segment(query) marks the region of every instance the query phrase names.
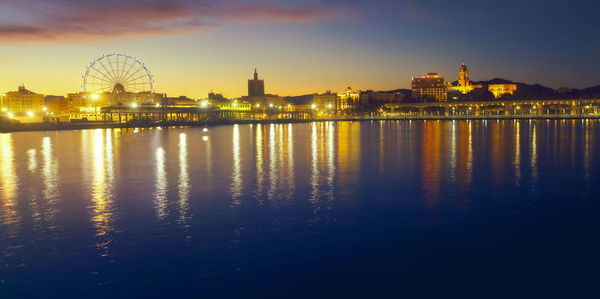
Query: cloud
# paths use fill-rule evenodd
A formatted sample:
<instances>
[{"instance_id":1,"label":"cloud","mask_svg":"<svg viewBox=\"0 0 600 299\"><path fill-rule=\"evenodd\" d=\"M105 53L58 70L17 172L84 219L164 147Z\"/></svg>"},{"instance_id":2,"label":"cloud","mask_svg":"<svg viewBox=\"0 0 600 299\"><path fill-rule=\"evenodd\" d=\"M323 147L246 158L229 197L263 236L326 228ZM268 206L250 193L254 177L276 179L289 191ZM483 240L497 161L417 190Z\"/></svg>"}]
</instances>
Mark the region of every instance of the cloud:
<instances>
[{"instance_id":1,"label":"cloud","mask_svg":"<svg viewBox=\"0 0 600 299\"><path fill-rule=\"evenodd\" d=\"M327 9L314 2L309 5L301 5L293 1L276 1L272 0L254 1L225 0L59 0L0 0L0 37L1 42L42 41L64 40L71 41L106 39L139 35L169 35L212 27L229 21L242 22L290 21L305 21L324 17L331 13L332 9Z\"/></svg>"}]
</instances>

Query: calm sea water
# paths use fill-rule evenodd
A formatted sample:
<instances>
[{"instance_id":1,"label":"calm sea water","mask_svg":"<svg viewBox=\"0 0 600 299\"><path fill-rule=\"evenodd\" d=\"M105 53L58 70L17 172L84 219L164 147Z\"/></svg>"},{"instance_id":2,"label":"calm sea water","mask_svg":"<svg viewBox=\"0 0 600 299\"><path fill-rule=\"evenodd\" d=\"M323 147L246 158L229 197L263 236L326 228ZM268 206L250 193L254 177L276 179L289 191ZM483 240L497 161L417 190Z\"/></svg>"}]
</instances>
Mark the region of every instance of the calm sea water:
<instances>
[{"instance_id":1,"label":"calm sea water","mask_svg":"<svg viewBox=\"0 0 600 299\"><path fill-rule=\"evenodd\" d=\"M597 283L600 173L600 121L594 120L504 121L395 121L215 126L207 128L108 129L0 134L0 296L70 296L267 297L397 297L408 294L464 294L470 291L485 297L501 294L586 293Z\"/></svg>"}]
</instances>

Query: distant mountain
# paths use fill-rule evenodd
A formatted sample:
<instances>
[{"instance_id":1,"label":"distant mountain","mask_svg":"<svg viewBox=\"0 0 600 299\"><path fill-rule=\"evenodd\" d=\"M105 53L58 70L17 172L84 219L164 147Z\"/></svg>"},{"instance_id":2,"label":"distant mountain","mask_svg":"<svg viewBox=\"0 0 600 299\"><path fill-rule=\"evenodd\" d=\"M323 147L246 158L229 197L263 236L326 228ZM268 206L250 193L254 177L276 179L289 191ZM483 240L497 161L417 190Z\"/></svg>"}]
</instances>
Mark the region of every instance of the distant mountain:
<instances>
[{"instance_id":1,"label":"distant mountain","mask_svg":"<svg viewBox=\"0 0 600 299\"><path fill-rule=\"evenodd\" d=\"M472 81L471 84L476 85L482 85L486 86L492 84L517 84L517 89L512 96L506 95L502 98L509 100L514 99L572 99L588 99L592 98L596 99L600 99L600 85L583 89L578 89L564 88L554 89L538 84L528 84L520 82L516 82L500 78L494 78L494 79L482 81ZM457 86L457 80L451 83Z\"/></svg>"},{"instance_id":2,"label":"distant mountain","mask_svg":"<svg viewBox=\"0 0 600 299\"><path fill-rule=\"evenodd\" d=\"M287 103L295 105L309 105L313 103L314 94L309 94L305 95L295 96L290 96L284 97L284 99Z\"/></svg>"},{"instance_id":3,"label":"distant mountain","mask_svg":"<svg viewBox=\"0 0 600 299\"><path fill-rule=\"evenodd\" d=\"M483 81L472 81L471 83L474 85L481 84L485 85L494 84L514 84L515 82L508 80L500 78L492 78L494 79Z\"/></svg>"}]
</instances>

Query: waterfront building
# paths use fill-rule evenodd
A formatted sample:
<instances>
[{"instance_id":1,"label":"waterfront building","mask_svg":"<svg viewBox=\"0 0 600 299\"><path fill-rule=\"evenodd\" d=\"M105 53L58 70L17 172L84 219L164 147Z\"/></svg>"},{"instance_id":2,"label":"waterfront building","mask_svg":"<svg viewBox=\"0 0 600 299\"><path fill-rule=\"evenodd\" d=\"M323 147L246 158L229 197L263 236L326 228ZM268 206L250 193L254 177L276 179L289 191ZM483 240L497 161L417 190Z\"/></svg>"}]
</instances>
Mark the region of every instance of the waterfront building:
<instances>
[{"instance_id":1,"label":"waterfront building","mask_svg":"<svg viewBox=\"0 0 600 299\"><path fill-rule=\"evenodd\" d=\"M17 113L39 113L44 111L44 95L35 93L31 91L26 89L24 85L19 86L17 91L7 92L3 97L3 108L6 108L8 112Z\"/></svg>"},{"instance_id":2,"label":"waterfront building","mask_svg":"<svg viewBox=\"0 0 600 299\"><path fill-rule=\"evenodd\" d=\"M330 91L326 91L326 92L322 94L317 94L316 92L313 96L312 105L315 105L315 108L322 109L330 109L336 111L337 109L337 94Z\"/></svg>"},{"instance_id":3,"label":"waterfront building","mask_svg":"<svg viewBox=\"0 0 600 299\"><path fill-rule=\"evenodd\" d=\"M260 96L264 96L265 94L264 80L259 80L257 70L255 69L254 75L253 79L249 79L248 82L248 97Z\"/></svg>"},{"instance_id":4,"label":"waterfront building","mask_svg":"<svg viewBox=\"0 0 600 299\"><path fill-rule=\"evenodd\" d=\"M404 94L394 91L376 91L368 90L360 93L360 103L365 106L382 105L393 103L399 103L404 101Z\"/></svg>"},{"instance_id":5,"label":"waterfront building","mask_svg":"<svg viewBox=\"0 0 600 299\"><path fill-rule=\"evenodd\" d=\"M420 101L447 101L447 85L445 84L443 76L436 73L429 73L422 77L412 77L412 99Z\"/></svg>"},{"instance_id":6,"label":"waterfront building","mask_svg":"<svg viewBox=\"0 0 600 299\"><path fill-rule=\"evenodd\" d=\"M44 97L45 106L46 110L44 110L48 113L59 114L64 114L69 113L70 109L68 100L64 96L60 96L48 95Z\"/></svg>"},{"instance_id":7,"label":"waterfront building","mask_svg":"<svg viewBox=\"0 0 600 299\"><path fill-rule=\"evenodd\" d=\"M316 110L320 110L322 111L327 110L336 111L337 100L338 94L330 91L326 91L325 93L321 94L317 93L297 96L289 96L285 98L286 104L285 110L295 111Z\"/></svg>"},{"instance_id":8,"label":"waterfront building","mask_svg":"<svg viewBox=\"0 0 600 299\"><path fill-rule=\"evenodd\" d=\"M248 80L248 95L241 98L242 102L250 103L254 108L265 109L269 107L279 107L285 104L284 98L277 95L267 94L265 92L264 84L264 80L258 79L258 74L256 68L255 70L253 79Z\"/></svg>"},{"instance_id":9,"label":"waterfront building","mask_svg":"<svg viewBox=\"0 0 600 299\"><path fill-rule=\"evenodd\" d=\"M282 106L286 103L284 98L277 95L273 95L265 94L267 95L259 96L248 97L246 96L241 98L242 101L245 102L249 103L256 108L262 108Z\"/></svg>"},{"instance_id":10,"label":"waterfront building","mask_svg":"<svg viewBox=\"0 0 600 299\"><path fill-rule=\"evenodd\" d=\"M80 112L82 108L86 106L85 96L83 92L78 92L80 93L71 93L67 94L67 99L69 107L69 112L72 113L78 113Z\"/></svg>"},{"instance_id":11,"label":"waterfront building","mask_svg":"<svg viewBox=\"0 0 600 299\"><path fill-rule=\"evenodd\" d=\"M355 90L350 87L348 87L345 91L344 93L339 93L337 99L337 107L338 111L341 111L351 109L355 109L359 107L361 90Z\"/></svg>"}]
</instances>

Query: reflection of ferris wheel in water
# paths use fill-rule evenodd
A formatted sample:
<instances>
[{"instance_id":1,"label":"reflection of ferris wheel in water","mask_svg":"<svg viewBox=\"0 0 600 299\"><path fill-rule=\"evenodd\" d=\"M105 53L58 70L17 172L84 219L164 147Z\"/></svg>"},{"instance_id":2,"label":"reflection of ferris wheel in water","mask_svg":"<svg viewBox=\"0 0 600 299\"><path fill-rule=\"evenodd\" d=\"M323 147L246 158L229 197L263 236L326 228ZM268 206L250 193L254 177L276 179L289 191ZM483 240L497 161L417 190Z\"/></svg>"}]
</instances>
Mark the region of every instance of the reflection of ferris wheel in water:
<instances>
[{"instance_id":1,"label":"reflection of ferris wheel in water","mask_svg":"<svg viewBox=\"0 0 600 299\"><path fill-rule=\"evenodd\" d=\"M112 53L93 60L90 65L86 67L86 73L82 76L83 80L83 87L85 94L103 94L107 93L111 94L111 104L123 104L130 100L132 94L147 93L149 98L151 93L154 93L153 86L155 82L152 77L152 74L143 63L136 58L125 54Z\"/></svg>"}]
</instances>

